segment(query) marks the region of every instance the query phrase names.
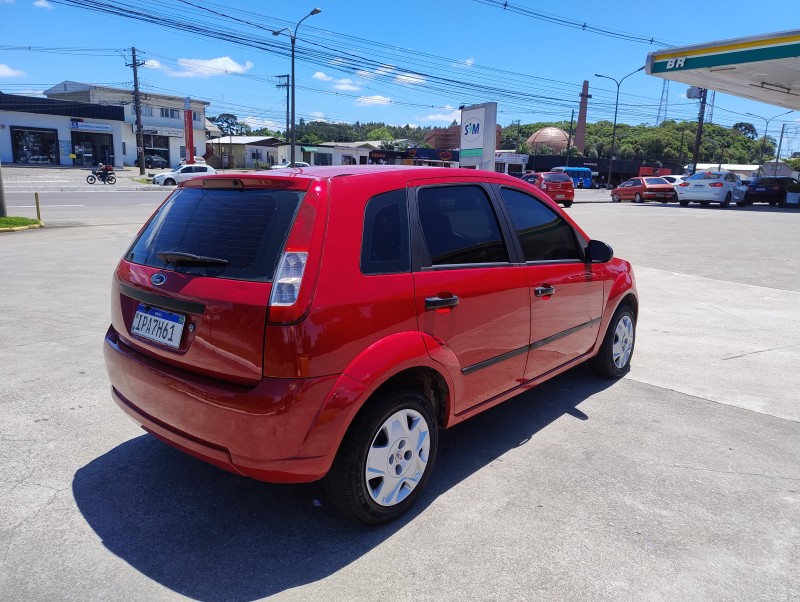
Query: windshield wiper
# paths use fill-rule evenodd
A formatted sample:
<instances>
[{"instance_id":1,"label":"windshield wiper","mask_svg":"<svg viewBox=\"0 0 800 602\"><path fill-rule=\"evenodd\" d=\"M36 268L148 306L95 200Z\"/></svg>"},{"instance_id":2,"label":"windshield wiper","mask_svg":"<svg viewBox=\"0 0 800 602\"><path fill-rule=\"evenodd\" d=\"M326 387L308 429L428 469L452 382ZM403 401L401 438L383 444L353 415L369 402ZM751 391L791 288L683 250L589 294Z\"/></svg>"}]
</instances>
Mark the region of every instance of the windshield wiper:
<instances>
[{"instance_id":1,"label":"windshield wiper","mask_svg":"<svg viewBox=\"0 0 800 602\"><path fill-rule=\"evenodd\" d=\"M197 255L190 253L174 251L158 252L157 256L168 263L181 264L208 265L227 265L229 261L224 259Z\"/></svg>"}]
</instances>

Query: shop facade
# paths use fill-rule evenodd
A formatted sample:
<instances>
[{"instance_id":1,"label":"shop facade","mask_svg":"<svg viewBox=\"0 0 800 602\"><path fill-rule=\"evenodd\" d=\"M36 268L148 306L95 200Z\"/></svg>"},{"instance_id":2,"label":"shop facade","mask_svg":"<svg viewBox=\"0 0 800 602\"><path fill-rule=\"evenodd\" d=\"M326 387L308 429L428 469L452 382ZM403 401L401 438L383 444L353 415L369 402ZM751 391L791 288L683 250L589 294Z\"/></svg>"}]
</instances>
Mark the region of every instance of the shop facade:
<instances>
[{"instance_id":1,"label":"shop facade","mask_svg":"<svg viewBox=\"0 0 800 602\"><path fill-rule=\"evenodd\" d=\"M206 152L205 112L210 102L174 96L148 93L141 93L140 98L144 156L156 155L165 159L170 166L175 168L186 155L184 120L184 112L187 100L191 116L194 149L189 154L193 156L203 156ZM133 166L138 156L138 151L135 122L136 116L132 90L106 87L70 81L64 81L43 92L50 99L78 102L101 106L113 106L122 110L125 124L121 131L121 149L116 161Z\"/></svg>"},{"instance_id":2,"label":"shop facade","mask_svg":"<svg viewBox=\"0 0 800 602\"><path fill-rule=\"evenodd\" d=\"M93 167L101 163L121 166L120 158L123 150L123 111L121 107L91 106L63 101L54 101L42 98L0 94L0 161L7 164Z\"/></svg>"}]
</instances>

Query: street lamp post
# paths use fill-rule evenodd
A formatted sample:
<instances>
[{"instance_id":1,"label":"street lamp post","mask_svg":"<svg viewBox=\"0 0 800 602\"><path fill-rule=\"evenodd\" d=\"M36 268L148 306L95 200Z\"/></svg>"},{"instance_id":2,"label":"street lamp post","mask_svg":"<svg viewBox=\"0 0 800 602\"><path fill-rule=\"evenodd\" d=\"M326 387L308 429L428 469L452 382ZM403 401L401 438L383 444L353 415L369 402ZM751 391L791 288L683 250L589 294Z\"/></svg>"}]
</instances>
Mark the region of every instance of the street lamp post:
<instances>
[{"instance_id":1,"label":"street lamp post","mask_svg":"<svg viewBox=\"0 0 800 602\"><path fill-rule=\"evenodd\" d=\"M276 36L281 34L283 31L287 31L291 42L291 137L290 160L290 166L294 167L295 161L296 132L295 123L295 46L298 28L303 21L309 17L323 12L318 8L314 8L311 12L301 19L296 25L293 32L287 27L280 30L273 30L272 34Z\"/></svg>"},{"instance_id":2,"label":"street lamp post","mask_svg":"<svg viewBox=\"0 0 800 602\"><path fill-rule=\"evenodd\" d=\"M761 168L768 130L769 124L773 119L786 115L794 111L792 110L788 111L772 117L768 119L751 113L746 113L746 115L754 117L761 119L765 121L765 130L762 138L762 142L759 148L759 161L758 159L759 168ZM777 162L777 156L776 158L776 164Z\"/></svg>"},{"instance_id":3,"label":"street lamp post","mask_svg":"<svg viewBox=\"0 0 800 602\"><path fill-rule=\"evenodd\" d=\"M615 143L617 120L620 88L621 84L625 79L638 72L643 70L646 66L642 66L625 76L618 81L615 78L599 74L595 74L595 77L609 79L615 82L617 90L616 92L615 109L613 126L612 131L612 138L611 149L609 157L609 164L607 185L611 187L611 182L613 170L613 164L615 147Z\"/></svg>"}]
</instances>

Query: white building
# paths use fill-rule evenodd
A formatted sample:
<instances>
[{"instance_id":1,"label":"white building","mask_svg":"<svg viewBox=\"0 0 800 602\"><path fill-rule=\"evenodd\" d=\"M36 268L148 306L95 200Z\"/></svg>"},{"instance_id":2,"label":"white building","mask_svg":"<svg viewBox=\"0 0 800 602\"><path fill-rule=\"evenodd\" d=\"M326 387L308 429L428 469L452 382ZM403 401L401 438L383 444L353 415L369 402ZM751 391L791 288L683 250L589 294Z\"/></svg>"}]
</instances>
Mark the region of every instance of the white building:
<instances>
[{"instance_id":1,"label":"white building","mask_svg":"<svg viewBox=\"0 0 800 602\"><path fill-rule=\"evenodd\" d=\"M184 112L185 98L174 96L140 92L141 99L144 151L144 155L158 155L166 159L169 165L176 166L186 155L184 128ZM47 98L101 105L118 106L123 107L125 124L122 128L121 137L121 157L125 164L133 165L137 157L137 150L135 124L135 111L132 90L119 89L69 81L65 81L43 92ZM190 98L190 109L192 113L194 156L201 156L205 154L205 112L210 103ZM116 156L116 165L121 164L120 156Z\"/></svg>"},{"instance_id":2,"label":"white building","mask_svg":"<svg viewBox=\"0 0 800 602\"><path fill-rule=\"evenodd\" d=\"M119 106L90 105L85 103L6 94L0 93L0 161L7 164L30 165L95 166L100 163L122 166L124 124L124 109Z\"/></svg>"}]
</instances>

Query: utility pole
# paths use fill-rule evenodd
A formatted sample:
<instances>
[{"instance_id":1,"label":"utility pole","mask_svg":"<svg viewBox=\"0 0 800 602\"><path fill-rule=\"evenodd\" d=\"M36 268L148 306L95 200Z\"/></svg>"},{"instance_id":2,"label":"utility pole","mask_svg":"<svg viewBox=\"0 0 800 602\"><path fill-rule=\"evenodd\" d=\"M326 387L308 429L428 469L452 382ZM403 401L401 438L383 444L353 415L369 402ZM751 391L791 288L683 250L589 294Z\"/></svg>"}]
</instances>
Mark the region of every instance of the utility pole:
<instances>
[{"instance_id":1,"label":"utility pole","mask_svg":"<svg viewBox=\"0 0 800 602\"><path fill-rule=\"evenodd\" d=\"M285 83L279 83L275 86L278 88L286 88L286 127L285 136L288 140L289 134L290 106L290 100L289 95L290 89L289 82L290 74L284 75L278 75L277 77L281 78L285 78Z\"/></svg>"},{"instance_id":2,"label":"utility pole","mask_svg":"<svg viewBox=\"0 0 800 602\"><path fill-rule=\"evenodd\" d=\"M778 163L780 156L782 144L783 136L784 138L785 123L783 123L781 130L778 147L776 153L774 169L774 176L777 176ZM1 188L0 190L0 194L2 194ZM2 184L0 181L0 186Z\"/></svg>"},{"instance_id":3,"label":"utility pole","mask_svg":"<svg viewBox=\"0 0 800 602\"><path fill-rule=\"evenodd\" d=\"M698 117L698 124L695 138L695 142L693 154L693 173L697 173L697 166L699 158L700 146L702 135L702 131L706 107L707 89L703 89L701 93L700 100L701 102Z\"/></svg>"},{"instance_id":4,"label":"utility pole","mask_svg":"<svg viewBox=\"0 0 800 602\"><path fill-rule=\"evenodd\" d=\"M679 157L678 162L682 173L683 170L683 163L684 141L685 127L681 127L681 136L679 148Z\"/></svg>"},{"instance_id":5,"label":"utility pole","mask_svg":"<svg viewBox=\"0 0 800 602\"><path fill-rule=\"evenodd\" d=\"M142 117L141 98L138 76L138 67L144 65L146 61L137 61L136 54L136 47L131 47L132 58L131 63L127 65L133 67L134 97L135 123L135 127L137 150L137 156L140 175L145 175L145 169L143 131L141 117Z\"/></svg>"},{"instance_id":6,"label":"utility pole","mask_svg":"<svg viewBox=\"0 0 800 602\"><path fill-rule=\"evenodd\" d=\"M2 165L0 162L0 217L7 217L7 213L5 201L3 184L2 177Z\"/></svg>"},{"instance_id":7,"label":"utility pole","mask_svg":"<svg viewBox=\"0 0 800 602\"><path fill-rule=\"evenodd\" d=\"M570 154L570 150L572 143L572 135L574 119L574 114L575 112L573 108L571 115L571 120L568 135L568 143L566 149L566 161L565 165L569 167Z\"/></svg>"}]
</instances>

